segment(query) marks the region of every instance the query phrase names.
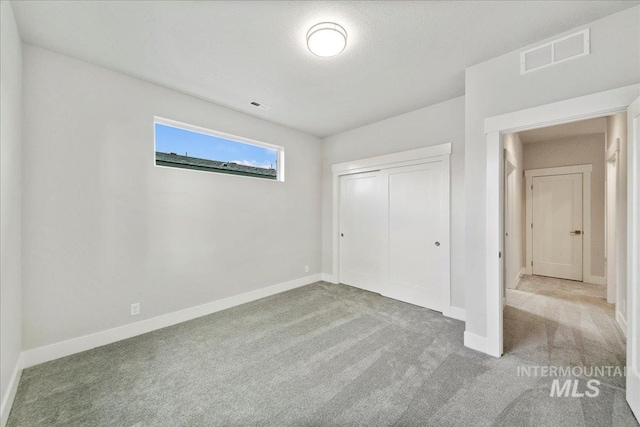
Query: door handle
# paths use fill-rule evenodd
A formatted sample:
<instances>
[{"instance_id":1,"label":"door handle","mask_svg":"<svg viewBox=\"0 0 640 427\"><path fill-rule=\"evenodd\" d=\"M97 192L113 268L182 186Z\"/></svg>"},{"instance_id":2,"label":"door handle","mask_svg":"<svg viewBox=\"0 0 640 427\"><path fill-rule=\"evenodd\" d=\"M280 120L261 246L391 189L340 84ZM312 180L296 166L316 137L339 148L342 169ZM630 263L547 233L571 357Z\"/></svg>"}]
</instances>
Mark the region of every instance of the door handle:
<instances>
[{"instance_id":1,"label":"door handle","mask_svg":"<svg viewBox=\"0 0 640 427\"><path fill-rule=\"evenodd\" d=\"M582 233L582 231L580 230L576 230L571 232L570 231L570 235L581 235Z\"/></svg>"},{"instance_id":2,"label":"door handle","mask_svg":"<svg viewBox=\"0 0 640 427\"><path fill-rule=\"evenodd\" d=\"M435 244L435 246L439 247L440 246L440 242L438 241L436 241Z\"/></svg>"}]
</instances>

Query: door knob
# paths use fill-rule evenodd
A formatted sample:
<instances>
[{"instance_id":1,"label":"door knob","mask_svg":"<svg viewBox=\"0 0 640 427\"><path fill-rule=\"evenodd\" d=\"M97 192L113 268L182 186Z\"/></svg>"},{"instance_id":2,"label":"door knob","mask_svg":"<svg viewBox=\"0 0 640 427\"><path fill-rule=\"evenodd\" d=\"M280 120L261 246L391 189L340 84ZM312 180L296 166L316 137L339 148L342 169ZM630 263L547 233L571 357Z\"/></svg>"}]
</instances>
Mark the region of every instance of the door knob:
<instances>
[{"instance_id":1,"label":"door knob","mask_svg":"<svg viewBox=\"0 0 640 427\"><path fill-rule=\"evenodd\" d=\"M341 237L344 237L344 233L341 233Z\"/></svg>"},{"instance_id":2,"label":"door knob","mask_svg":"<svg viewBox=\"0 0 640 427\"><path fill-rule=\"evenodd\" d=\"M569 233L572 235L581 235L582 233L582 231L580 230L576 230Z\"/></svg>"},{"instance_id":3,"label":"door knob","mask_svg":"<svg viewBox=\"0 0 640 427\"><path fill-rule=\"evenodd\" d=\"M439 247L440 246L440 242L438 241L436 241L435 244L435 246Z\"/></svg>"}]
</instances>

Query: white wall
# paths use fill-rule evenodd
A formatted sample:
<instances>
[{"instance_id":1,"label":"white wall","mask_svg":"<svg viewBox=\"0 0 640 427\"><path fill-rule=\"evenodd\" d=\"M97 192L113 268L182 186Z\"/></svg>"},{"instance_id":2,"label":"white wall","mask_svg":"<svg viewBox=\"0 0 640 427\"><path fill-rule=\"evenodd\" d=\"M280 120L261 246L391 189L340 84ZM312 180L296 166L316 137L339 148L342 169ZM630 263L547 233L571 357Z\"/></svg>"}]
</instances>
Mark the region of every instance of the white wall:
<instances>
[{"instance_id":1,"label":"white wall","mask_svg":"<svg viewBox=\"0 0 640 427\"><path fill-rule=\"evenodd\" d=\"M24 291L24 351L100 331L321 272L320 139L130 77L39 48L24 45ZM153 115L284 146L286 158L286 182L154 166ZM130 318L129 311L131 302L141 302L141 315ZM310 265L310 273L304 273L304 265Z\"/></svg>"},{"instance_id":2,"label":"white wall","mask_svg":"<svg viewBox=\"0 0 640 427\"><path fill-rule=\"evenodd\" d=\"M474 208L466 210L466 271L465 276L467 285L466 300L467 332L482 337L487 337L486 296L487 292L486 275L486 141L484 131L484 120L492 116L637 83L640 81L640 27L638 23L640 7L636 6L581 27L591 29L591 54L523 75L520 74L520 52L532 46L524 46L520 49L466 69L465 108L465 204ZM578 29L573 29L564 34L568 34Z\"/></svg>"},{"instance_id":3,"label":"white wall","mask_svg":"<svg viewBox=\"0 0 640 427\"><path fill-rule=\"evenodd\" d=\"M524 144L524 170L591 164L592 166L591 181L591 275L601 278L605 278L605 172L605 134L592 134L555 140ZM588 282L590 278L583 278Z\"/></svg>"},{"instance_id":4,"label":"white wall","mask_svg":"<svg viewBox=\"0 0 640 427\"><path fill-rule=\"evenodd\" d=\"M448 142L452 142L451 169L451 298L453 306L463 308L465 303L464 269L464 132L464 97L460 97L333 136L324 139L322 166L323 181L322 202L322 216L323 232L322 245L323 273L332 274L332 175L331 168L333 164L414 149Z\"/></svg>"},{"instance_id":5,"label":"white wall","mask_svg":"<svg viewBox=\"0 0 640 427\"><path fill-rule=\"evenodd\" d=\"M21 230L22 155L22 50L20 38L10 3L2 0L0 7L0 159L0 328L0 400L3 404L9 396L10 381L18 362L21 349L21 309L22 305L21 286L21 255L22 251ZM3 412L3 418L9 416Z\"/></svg>"},{"instance_id":6,"label":"white wall","mask_svg":"<svg viewBox=\"0 0 640 427\"><path fill-rule=\"evenodd\" d=\"M607 148L618 138L620 138L620 150L618 156L618 200L616 224L617 232L617 250L616 254L617 258L616 281L617 288L616 292L623 296L622 298L626 303L627 287L627 199L627 120L626 113L620 113L607 118ZM626 304L622 304L616 308L622 318L626 321Z\"/></svg>"},{"instance_id":7,"label":"white wall","mask_svg":"<svg viewBox=\"0 0 640 427\"><path fill-rule=\"evenodd\" d=\"M524 176L524 160L523 158L524 148L519 136L517 133L504 135L504 147L511 155L517 164L514 172L516 181L513 204L514 204L514 215L515 219L514 230L515 253L511 254L506 254L506 257L512 256L516 258L517 271L514 273L518 274L525 266L526 258L525 245L526 241L525 224L526 213L525 206L526 194L525 192L526 180Z\"/></svg>"}]
</instances>

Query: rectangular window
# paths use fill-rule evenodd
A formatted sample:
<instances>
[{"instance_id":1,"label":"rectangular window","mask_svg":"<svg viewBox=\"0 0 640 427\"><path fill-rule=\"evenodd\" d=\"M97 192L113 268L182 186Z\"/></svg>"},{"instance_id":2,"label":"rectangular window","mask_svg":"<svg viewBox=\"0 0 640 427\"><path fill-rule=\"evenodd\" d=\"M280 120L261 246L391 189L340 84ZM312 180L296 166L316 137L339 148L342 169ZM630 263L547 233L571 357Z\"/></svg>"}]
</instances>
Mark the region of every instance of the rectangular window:
<instances>
[{"instance_id":1,"label":"rectangular window","mask_svg":"<svg viewBox=\"0 0 640 427\"><path fill-rule=\"evenodd\" d=\"M246 176L275 180L284 181L284 151L283 147L265 143L173 121L156 117L154 122L155 132L155 162L157 166L171 167Z\"/></svg>"}]
</instances>

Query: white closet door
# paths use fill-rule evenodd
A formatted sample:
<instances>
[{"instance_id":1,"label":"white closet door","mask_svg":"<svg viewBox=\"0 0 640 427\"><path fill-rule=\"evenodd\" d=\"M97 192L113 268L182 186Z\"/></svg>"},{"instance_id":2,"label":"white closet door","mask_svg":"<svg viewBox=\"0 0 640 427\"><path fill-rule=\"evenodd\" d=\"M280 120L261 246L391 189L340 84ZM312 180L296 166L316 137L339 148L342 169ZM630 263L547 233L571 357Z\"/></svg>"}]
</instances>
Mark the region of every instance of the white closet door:
<instances>
[{"instance_id":1,"label":"white closet door","mask_svg":"<svg viewBox=\"0 0 640 427\"><path fill-rule=\"evenodd\" d=\"M431 163L381 170L381 199L382 207L381 222L383 226L381 232L381 289L383 295L410 303L442 312L448 309L449 301L448 287L449 273L449 235L448 222L445 217L448 213L448 207L443 204L448 202L448 179L444 180L442 160Z\"/></svg>"},{"instance_id":2,"label":"white closet door","mask_svg":"<svg viewBox=\"0 0 640 427\"><path fill-rule=\"evenodd\" d=\"M582 174L561 175L537 177L533 177L533 274L573 280L582 280L583 246L583 201Z\"/></svg>"},{"instance_id":3,"label":"white closet door","mask_svg":"<svg viewBox=\"0 0 640 427\"><path fill-rule=\"evenodd\" d=\"M380 293L379 244L379 197L378 178L379 172L343 175L340 180L340 282L366 290Z\"/></svg>"}]
</instances>

